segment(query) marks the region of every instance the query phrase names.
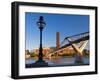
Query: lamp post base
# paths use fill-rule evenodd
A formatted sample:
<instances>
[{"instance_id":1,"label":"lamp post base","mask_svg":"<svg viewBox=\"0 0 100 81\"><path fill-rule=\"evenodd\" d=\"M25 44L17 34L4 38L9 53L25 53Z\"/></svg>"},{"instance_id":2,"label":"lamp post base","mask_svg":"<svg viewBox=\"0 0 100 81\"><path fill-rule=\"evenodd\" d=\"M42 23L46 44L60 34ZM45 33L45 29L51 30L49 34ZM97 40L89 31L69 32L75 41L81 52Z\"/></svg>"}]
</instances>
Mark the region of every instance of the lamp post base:
<instances>
[{"instance_id":1,"label":"lamp post base","mask_svg":"<svg viewBox=\"0 0 100 81\"><path fill-rule=\"evenodd\" d=\"M30 68L39 67L47 67L48 65L48 63L44 61L38 61L40 60L36 61L35 63L30 64L26 64L26 68Z\"/></svg>"}]
</instances>

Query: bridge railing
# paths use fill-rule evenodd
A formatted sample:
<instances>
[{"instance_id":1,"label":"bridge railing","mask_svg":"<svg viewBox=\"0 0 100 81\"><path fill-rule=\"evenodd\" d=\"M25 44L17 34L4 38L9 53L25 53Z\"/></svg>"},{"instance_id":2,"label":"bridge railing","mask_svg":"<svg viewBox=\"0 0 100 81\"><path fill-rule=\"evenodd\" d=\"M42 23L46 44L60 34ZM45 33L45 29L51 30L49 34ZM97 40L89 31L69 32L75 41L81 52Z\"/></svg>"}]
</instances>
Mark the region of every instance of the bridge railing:
<instances>
[{"instance_id":1,"label":"bridge railing","mask_svg":"<svg viewBox=\"0 0 100 81\"><path fill-rule=\"evenodd\" d=\"M90 36L89 35L89 32L83 32L85 33L81 33L76 35L65 37L65 38L60 45L61 47L64 46L64 45L69 43L67 39L68 38L70 38L72 42L79 39L86 37Z\"/></svg>"}]
</instances>

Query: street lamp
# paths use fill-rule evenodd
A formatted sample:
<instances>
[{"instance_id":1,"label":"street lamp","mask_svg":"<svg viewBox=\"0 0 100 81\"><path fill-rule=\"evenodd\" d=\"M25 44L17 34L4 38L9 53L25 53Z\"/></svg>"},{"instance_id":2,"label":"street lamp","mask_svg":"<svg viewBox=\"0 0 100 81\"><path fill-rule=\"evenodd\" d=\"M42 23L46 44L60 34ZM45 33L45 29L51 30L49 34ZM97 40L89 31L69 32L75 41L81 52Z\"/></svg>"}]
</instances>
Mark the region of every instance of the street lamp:
<instances>
[{"instance_id":1,"label":"street lamp","mask_svg":"<svg viewBox=\"0 0 100 81\"><path fill-rule=\"evenodd\" d=\"M37 23L38 28L39 26L40 32L40 46L39 50L38 61L36 62L42 63L40 62L45 63L45 61L43 59L42 46L42 34L43 28L44 28L46 24L43 18L43 16L40 16L39 21Z\"/></svg>"}]
</instances>

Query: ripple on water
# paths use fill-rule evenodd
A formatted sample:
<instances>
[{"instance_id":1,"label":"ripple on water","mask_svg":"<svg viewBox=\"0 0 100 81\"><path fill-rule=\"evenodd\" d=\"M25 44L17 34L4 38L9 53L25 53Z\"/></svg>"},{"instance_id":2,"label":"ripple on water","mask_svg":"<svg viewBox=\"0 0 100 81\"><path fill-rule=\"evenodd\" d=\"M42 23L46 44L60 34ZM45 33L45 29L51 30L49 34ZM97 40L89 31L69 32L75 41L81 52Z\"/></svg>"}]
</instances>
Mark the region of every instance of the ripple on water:
<instances>
[{"instance_id":1,"label":"ripple on water","mask_svg":"<svg viewBox=\"0 0 100 81\"><path fill-rule=\"evenodd\" d=\"M49 59L45 59L46 62L51 66L65 65L75 64L75 57L60 57L62 58L57 58ZM36 59L32 58L25 60L26 65L27 64L30 64L35 63ZM83 60L84 64L89 64L89 58L88 57L84 57Z\"/></svg>"}]
</instances>

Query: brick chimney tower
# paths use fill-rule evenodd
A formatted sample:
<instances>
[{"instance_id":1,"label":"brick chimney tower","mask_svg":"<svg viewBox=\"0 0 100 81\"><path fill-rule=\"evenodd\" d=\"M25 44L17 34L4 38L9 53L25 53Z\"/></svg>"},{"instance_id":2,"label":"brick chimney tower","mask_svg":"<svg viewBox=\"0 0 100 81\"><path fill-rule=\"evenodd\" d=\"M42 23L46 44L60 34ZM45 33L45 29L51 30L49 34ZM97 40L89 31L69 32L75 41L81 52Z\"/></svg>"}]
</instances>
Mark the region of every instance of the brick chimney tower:
<instances>
[{"instance_id":1,"label":"brick chimney tower","mask_svg":"<svg viewBox=\"0 0 100 81\"><path fill-rule=\"evenodd\" d=\"M60 47L60 33L58 32L56 32L56 49L59 49Z\"/></svg>"}]
</instances>

